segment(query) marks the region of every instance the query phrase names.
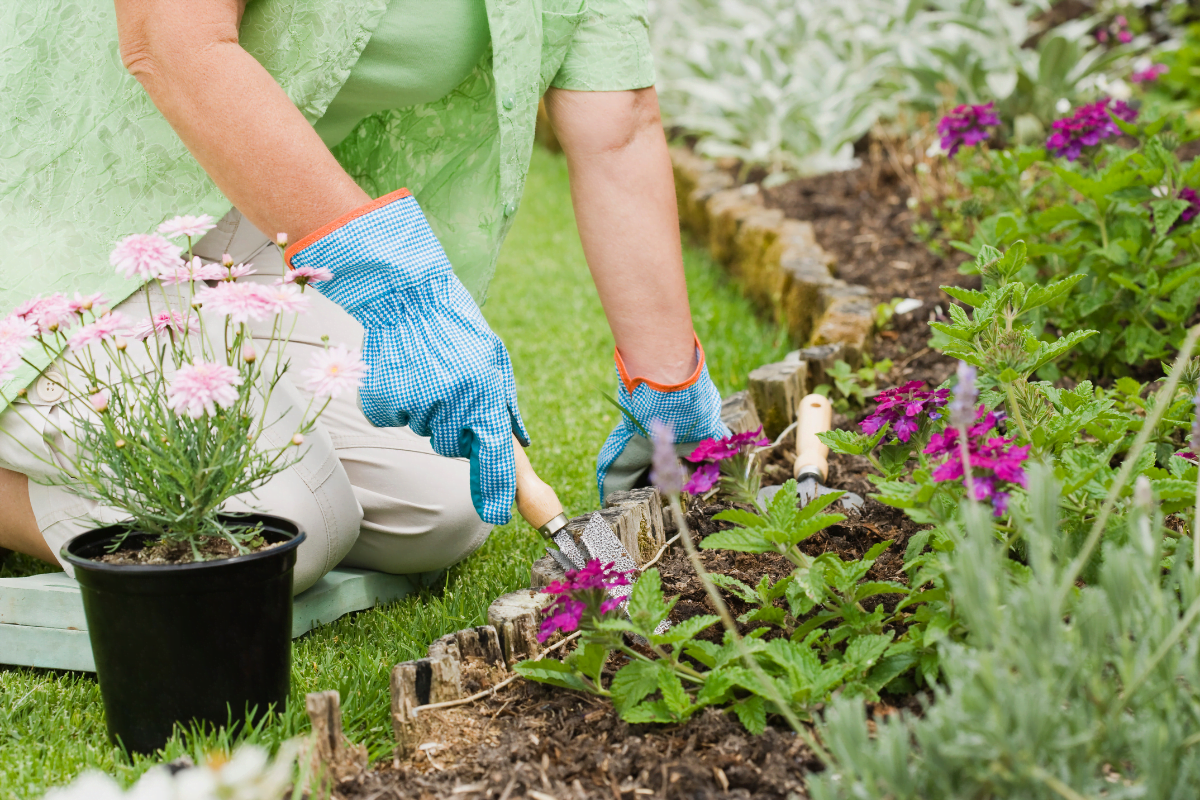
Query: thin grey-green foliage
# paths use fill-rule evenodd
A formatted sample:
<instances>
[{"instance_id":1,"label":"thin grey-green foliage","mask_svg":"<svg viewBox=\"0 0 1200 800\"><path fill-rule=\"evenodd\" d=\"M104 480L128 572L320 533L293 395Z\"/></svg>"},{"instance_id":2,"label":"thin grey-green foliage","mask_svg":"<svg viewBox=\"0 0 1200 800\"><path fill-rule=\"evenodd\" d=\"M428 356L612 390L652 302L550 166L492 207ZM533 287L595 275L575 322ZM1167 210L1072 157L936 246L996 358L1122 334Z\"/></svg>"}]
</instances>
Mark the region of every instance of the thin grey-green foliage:
<instances>
[{"instance_id":1,"label":"thin grey-green foliage","mask_svg":"<svg viewBox=\"0 0 1200 800\"><path fill-rule=\"evenodd\" d=\"M1155 503L1134 501L1125 507L1122 530L1102 543L1103 560L1094 582L1062 594L1058 588L1075 574L1075 565L1065 554L1059 528L1058 486L1048 468L1031 467L1028 515L1017 523L1027 544L1028 569L1016 569L979 508L965 507L955 530L956 546L947 556L947 578L953 598L971 633L964 642L941 645L943 681L922 717L904 714L879 724L877 737L869 738L861 704L837 701L827 713L820 733L833 757L829 771L810 780L815 800L853 797L895 800L976 797L1193 797L1200 782L1200 753L1195 746L1200 728L1200 633L1194 619L1200 608L1200 583L1183 556L1164 560L1162 517Z\"/></svg>"}]
</instances>

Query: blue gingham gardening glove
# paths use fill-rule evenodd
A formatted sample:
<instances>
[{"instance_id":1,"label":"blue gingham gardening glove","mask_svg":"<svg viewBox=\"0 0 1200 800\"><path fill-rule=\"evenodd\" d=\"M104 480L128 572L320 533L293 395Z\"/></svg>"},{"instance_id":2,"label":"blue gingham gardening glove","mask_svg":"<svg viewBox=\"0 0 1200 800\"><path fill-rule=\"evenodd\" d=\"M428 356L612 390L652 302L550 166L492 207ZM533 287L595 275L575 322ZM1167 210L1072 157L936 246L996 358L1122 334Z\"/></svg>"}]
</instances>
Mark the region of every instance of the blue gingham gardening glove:
<instances>
[{"instance_id":1,"label":"blue gingham gardening glove","mask_svg":"<svg viewBox=\"0 0 1200 800\"><path fill-rule=\"evenodd\" d=\"M377 427L409 426L418 436L430 436L433 449L442 456L470 458L472 501L484 522L501 525L509 521L516 490L513 434L528 445L528 437L519 412L512 366L506 348L488 326L473 298L454 274L449 261L414 197L403 189L379 199L318 230L288 248L284 258L291 267L323 267L333 272L333 279L313 284L327 297L347 310L365 329L362 358L370 369L359 390L359 404L368 420Z\"/></svg>"},{"instance_id":2,"label":"blue gingham gardening glove","mask_svg":"<svg viewBox=\"0 0 1200 800\"><path fill-rule=\"evenodd\" d=\"M697 368L687 381L674 385L662 385L643 378L629 376L619 352L614 353L618 383L618 401L625 412L603 445L597 460L597 481L602 503L608 493L634 488L651 463L652 444L641 432L650 430L650 421L656 419L673 424L677 452L682 456L690 453L700 441L728 436L731 432L721 420L721 398L708 373L703 349L696 338Z\"/></svg>"}]
</instances>

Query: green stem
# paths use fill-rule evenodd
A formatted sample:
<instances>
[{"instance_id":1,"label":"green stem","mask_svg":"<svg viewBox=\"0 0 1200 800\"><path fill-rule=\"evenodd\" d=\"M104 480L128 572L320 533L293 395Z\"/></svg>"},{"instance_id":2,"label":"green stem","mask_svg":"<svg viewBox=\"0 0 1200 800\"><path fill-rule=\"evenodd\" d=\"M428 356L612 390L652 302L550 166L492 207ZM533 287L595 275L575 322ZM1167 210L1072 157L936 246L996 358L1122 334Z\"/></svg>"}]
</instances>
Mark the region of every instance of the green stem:
<instances>
[{"instance_id":1,"label":"green stem","mask_svg":"<svg viewBox=\"0 0 1200 800\"><path fill-rule=\"evenodd\" d=\"M727 606L704 567L693 544L685 516L680 505L678 494L671 494L670 505L678 527L687 557L699 577L743 663L757 678L773 702L795 732L821 760L828 764L833 762L828 753L802 725L788 704L780 694L776 684L747 650Z\"/></svg>"},{"instance_id":2,"label":"green stem","mask_svg":"<svg viewBox=\"0 0 1200 800\"><path fill-rule=\"evenodd\" d=\"M1026 442L1032 442L1030 437L1016 400L1015 391L1011 382L1005 384L1006 392L1009 404L1009 411L1016 420L1023 437Z\"/></svg>"}]
</instances>

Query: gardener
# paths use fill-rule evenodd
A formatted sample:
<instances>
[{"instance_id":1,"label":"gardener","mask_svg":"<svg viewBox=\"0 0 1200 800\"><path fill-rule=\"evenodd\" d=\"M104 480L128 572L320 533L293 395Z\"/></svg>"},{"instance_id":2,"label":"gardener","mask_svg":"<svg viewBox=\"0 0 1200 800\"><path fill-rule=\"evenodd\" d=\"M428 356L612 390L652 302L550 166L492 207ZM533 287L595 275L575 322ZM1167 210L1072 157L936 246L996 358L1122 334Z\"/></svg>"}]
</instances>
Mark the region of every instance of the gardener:
<instances>
[{"instance_id":1,"label":"gardener","mask_svg":"<svg viewBox=\"0 0 1200 800\"><path fill-rule=\"evenodd\" d=\"M670 421L681 444L723 434L717 395L693 331L682 268L671 168L658 111L643 0L256 0L116 0L115 19L99 4L16 4L4 13L6 75L21 75L20 90L3 97L4 185L0 191L5 247L3 313L25 298L54 291L104 292L115 302L140 287L113 276L104 256L119 235L149 230L178 211L225 216L195 247L203 258L254 262L260 280L271 282L283 271L271 241L286 233L289 266L331 270L289 353L300 368L324 342L362 347L371 372L356 400L334 401L303 459L241 504L296 520L309 533L296 566L297 592L339 563L405 574L448 566L480 545L492 525L508 521L514 493L513 434L526 441L507 352L479 315L499 249L520 202L541 95L567 159L583 248L615 339L619 398L628 411L599 452L596 476L601 493L631 486L649 464L649 447L639 434L655 416ZM5 386L6 398L28 389L0 418L0 520L0 545L51 560L67 539L107 519L103 510L56 486L48 445L67 441L55 427L58 390L51 367ZM533 316L556 314L555 308L529 308Z\"/></svg>"}]
</instances>

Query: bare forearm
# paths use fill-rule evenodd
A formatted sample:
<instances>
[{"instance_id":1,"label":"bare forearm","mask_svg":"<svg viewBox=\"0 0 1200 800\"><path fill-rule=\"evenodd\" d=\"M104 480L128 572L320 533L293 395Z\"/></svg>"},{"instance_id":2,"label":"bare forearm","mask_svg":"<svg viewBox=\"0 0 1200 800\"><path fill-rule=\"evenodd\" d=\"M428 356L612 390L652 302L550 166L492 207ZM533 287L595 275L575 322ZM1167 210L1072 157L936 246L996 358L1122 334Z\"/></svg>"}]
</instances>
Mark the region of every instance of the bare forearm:
<instances>
[{"instance_id":1,"label":"bare forearm","mask_svg":"<svg viewBox=\"0 0 1200 800\"><path fill-rule=\"evenodd\" d=\"M269 234L285 231L293 241L368 201L368 196L346 174L274 78L236 42L240 10L237 0L117 0L122 52L126 64L192 154L225 195L255 226Z\"/></svg>"},{"instance_id":2,"label":"bare forearm","mask_svg":"<svg viewBox=\"0 0 1200 800\"><path fill-rule=\"evenodd\" d=\"M683 270L672 170L653 88L630 92L574 92L552 89L546 96L547 108L567 157L573 202L586 258L617 345L631 374L671 385L687 379L695 369L692 322Z\"/></svg>"}]
</instances>

